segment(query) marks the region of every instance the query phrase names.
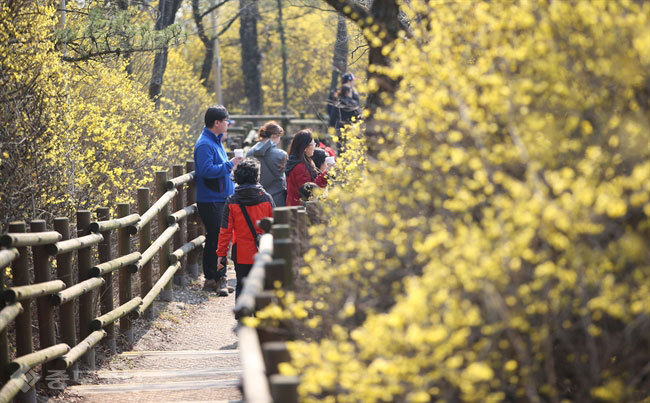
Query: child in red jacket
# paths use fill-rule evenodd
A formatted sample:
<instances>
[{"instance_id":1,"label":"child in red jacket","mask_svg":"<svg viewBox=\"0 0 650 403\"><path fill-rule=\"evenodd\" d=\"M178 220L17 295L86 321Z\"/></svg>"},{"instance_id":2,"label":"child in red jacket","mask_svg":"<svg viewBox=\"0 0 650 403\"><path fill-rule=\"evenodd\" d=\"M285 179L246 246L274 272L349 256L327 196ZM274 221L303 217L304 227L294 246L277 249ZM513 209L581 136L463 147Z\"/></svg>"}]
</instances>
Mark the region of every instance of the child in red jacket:
<instances>
[{"instance_id":1,"label":"child in red jacket","mask_svg":"<svg viewBox=\"0 0 650 403\"><path fill-rule=\"evenodd\" d=\"M295 134L290 146L289 157L285 170L287 181L287 206L300 206L300 200L298 191L303 184L307 182L313 182L323 188L327 186L327 179L326 175L329 165L325 165L323 173L317 169L312 159L316 145L312 133L310 129L304 129Z\"/></svg>"},{"instance_id":2,"label":"child in red jacket","mask_svg":"<svg viewBox=\"0 0 650 403\"><path fill-rule=\"evenodd\" d=\"M219 269L225 268L226 256L231 239L233 243L231 257L234 262L237 280L236 289L236 299L240 295L244 279L250 271L254 262L253 258L258 250L256 235L264 232L255 223L262 218L273 216L274 201L259 183L260 164L255 158L248 158L238 164L234 172L234 180L237 185L234 194L227 199L221 225L217 252Z\"/></svg>"}]
</instances>

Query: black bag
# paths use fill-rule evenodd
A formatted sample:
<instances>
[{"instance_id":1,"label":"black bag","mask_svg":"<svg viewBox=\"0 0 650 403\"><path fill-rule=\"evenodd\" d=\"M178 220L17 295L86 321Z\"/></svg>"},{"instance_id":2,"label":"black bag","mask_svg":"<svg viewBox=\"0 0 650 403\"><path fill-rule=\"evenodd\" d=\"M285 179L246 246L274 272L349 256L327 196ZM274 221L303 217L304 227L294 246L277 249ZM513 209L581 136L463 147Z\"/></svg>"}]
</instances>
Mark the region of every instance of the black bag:
<instances>
[{"instance_id":1,"label":"black bag","mask_svg":"<svg viewBox=\"0 0 650 403\"><path fill-rule=\"evenodd\" d=\"M246 220L252 235L255 242L255 244L259 251L259 244L261 236L261 234L258 234L255 229L252 222L250 217L248 214L247 210L244 205L240 204L240 207Z\"/></svg>"}]
</instances>

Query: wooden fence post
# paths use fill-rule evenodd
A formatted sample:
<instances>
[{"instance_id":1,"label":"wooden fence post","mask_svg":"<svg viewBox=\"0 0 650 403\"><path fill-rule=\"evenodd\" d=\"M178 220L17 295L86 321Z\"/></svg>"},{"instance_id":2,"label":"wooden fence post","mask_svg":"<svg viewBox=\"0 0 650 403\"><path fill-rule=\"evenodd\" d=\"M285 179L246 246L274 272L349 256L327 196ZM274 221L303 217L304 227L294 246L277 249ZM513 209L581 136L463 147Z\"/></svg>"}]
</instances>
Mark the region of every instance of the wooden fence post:
<instances>
[{"instance_id":1,"label":"wooden fence post","mask_svg":"<svg viewBox=\"0 0 650 403\"><path fill-rule=\"evenodd\" d=\"M60 305L59 314L61 325L60 334L61 332L61 340L69 346L74 347L77 343L75 320L74 312L75 304L73 300ZM72 273L72 252L68 252L57 255L56 259L57 263L57 275L58 279L64 282L68 288L72 286L76 283ZM62 235L62 241L70 239L69 220L67 217L58 217L54 219L54 230L58 232ZM78 363L76 362L68 368L67 373L71 380L78 381Z\"/></svg>"},{"instance_id":2,"label":"wooden fence post","mask_svg":"<svg viewBox=\"0 0 650 403\"><path fill-rule=\"evenodd\" d=\"M100 296L101 314L104 315L114 309L113 290L113 272L102 275L106 283L100 287ZM98 251L99 263L103 263L112 260L112 253L111 230L102 232L104 240L98 244ZM115 354L117 350L116 346L115 331L114 323L109 323L104 329L106 332L106 336L101 342L110 350L111 354ZM109 207L99 207L97 210L97 221L105 221L110 220Z\"/></svg>"},{"instance_id":3,"label":"wooden fence post","mask_svg":"<svg viewBox=\"0 0 650 403\"><path fill-rule=\"evenodd\" d=\"M202 248L195 248L194 250L190 251L187 257L187 272L192 279L198 278L199 273L198 257ZM190 241L194 239L198 236L198 212L196 212L188 217L187 218L187 240ZM196 177L188 183L186 197L188 206L196 203ZM186 172L189 173L194 171L194 161L186 161Z\"/></svg>"},{"instance_id":4,"label":"wooden fence post","mask_svg":"<svg viewBox=\"0 0 650 403\"><path fill-rule=\"evenodd\" d=\"M121 268L118 273L119 279L119 305L127 304L132 298L132 272L127 268ZM118 256L125 256L131 253L130 242L130 235L127 228L123 227L118 229ZM131 320L128 315L120 318L120 333L126 340L128 344L133 343L133 330ZM118 217L121 218L130 215L130 205L127 203L120 203L118 206Z\"/></svg>"},{"instance_id":5,"label":"wooden fence post","mask_svg":"<svg viewBox=\"0 0 650 403\"><path fill-rule=\"evenodd\" d=\"M54 307L49 296L41 296L36 299L37 305L37 312L40 344L39 349L41 350L56 344L56 340L54 324ZM33 261L35 278L34 283L42 283L50 281L50 272L49 255L43 245L32 246ZM30 228L31 232L42 232L46 231L46 224L44 220L33 220L30 224ZM42 368L43 379L47 377L49 365L43 363Z\"/></svg>"},{"instance_id":6,"label":"wooden fence post","mask_svg":"<svg viewBox=\"0 0 650 403\"><path fill-rule=\"evenodd\" d=\"M164 243L159 252L159 276L163 275L169 266L170 240ZM166 191L167 171L158 171L155 175L155 191L156 199L160 199ZM167 225L167 217L169 214L169 208L167 203L157 215L158 232L158 236L163 233ZM160 300L169 302L173 299L172 282L170 281L160 293Z\"/></svg>"},{"instance_id":7,"label":"wooden fence post","mask_svg":"<svg viewBox=\"0 0 650 403\"><path fill-rule=\"evenodd\" d=\"M173 240L173 246L172 250L175 251L185 244L185 238L188 218L178 221L179 229L174 235ZM186 260L184 256L181 260L181 266L175 273L173 278L174 284L180 285L184 288L188 282L186 274ZM184 195L183 189L184 185L179 185L178 192L174 198L172 203L174 212L181 210L185 207L184 202ZM181 165L172 165L172 177L175 178L184 175L184 167Z\"/></svg>"},{"instance_id":8,"label":"wooden fence post","mask_svg":"<svg viewBox=\"0 0 650 403\"><path fill-rule=\"evenodd\" d=\"M152 264L150 260L140 269L140 293L143 298L151 289L153 285L152 276ZM151 221L139 229L139 252L144 253L151 244ZM138 188L138 212L141 216L150 208L150 189L146 187ZM148 319L153 319L153 310L146 310L144 316Z\"/></svg>"},{"instance_id":9,"label":"wooden fence post","mask_svg":"<svg viewBox=\"0 0 650 403\"><path fill-rule=\"evenodd\" d=\"M95 290L94 290L79 296L79 331L81 341L91 334L90 324L95 314ZM92 266L92 251L91 246L77 250L78 282L84 281L90 278L89 272ZM81 210L76 212L77 226L77 237L85 236L90 234L89 228L91 221L91 212L87 210ZM83 362L89 371L95 371L95 349L91 348L83 357Z\"/></svg>"},{"instance_id":10,"label":"wooden fence post","mask_svg":"<svg viewBox=\"0 0 650 403\"><path fill-rule=\"evenodd\" d=\"M300 254L303 255L307 250L309 246L308 221L306 209L307 208L300 206L297 211L297 223L299 232L299 236Z\"/></svg>"},{"instance_id":11,"label":"wooden fence post","mask_svg":"<svg viewBox=\"0 0 650 403\"><path fill-rule=\"evenodd\" d=\"M15 341L16 343L16 357L24 356L33 352L33 344L31 318L31 300L27 300L22 303L24 311L15 318L16 330ZM14 260L12 264L13 284L15 286L29 285L31 283L27 264L28 260L27 253L27 247L18 247L19 257ZM36 395L35 388L31 387L27 392L18 392L17 399L22 402L36 402ZM8 231L14 233L22 233L26 232L26 226L25 222L13 222L9 224Z\"/></svg>"}]
</instances>

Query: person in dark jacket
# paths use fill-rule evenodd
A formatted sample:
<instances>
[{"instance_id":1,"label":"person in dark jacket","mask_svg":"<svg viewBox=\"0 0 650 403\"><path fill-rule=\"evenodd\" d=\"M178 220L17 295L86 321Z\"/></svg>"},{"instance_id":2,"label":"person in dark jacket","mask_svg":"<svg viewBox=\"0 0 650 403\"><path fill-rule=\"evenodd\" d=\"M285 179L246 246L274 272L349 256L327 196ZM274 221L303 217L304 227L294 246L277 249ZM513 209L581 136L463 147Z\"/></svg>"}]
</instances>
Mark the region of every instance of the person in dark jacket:
<instances>
[{"instance_id":1,"label":"person in dark jacket","mask_svg":"<svg viewBox=\"0 0 650 403\"><path fill-rule=\"evenodd\" d=\"M272 217L274 205L273 199L258 182L259 178L260 166L258 160L251 158L247 158L238 165L234 172L234 177L237 184L234 194L228 198L222 219L217 252L219 262L218 267L225 268L225 260L231 238L233 242L231 256L234 262L237 280L235 295L237 299L241 292L244 279L251 270L258 247L256 243L256 236L264 232L255 223L263 217ZM245 219L247 213L249 220Z\"/></svg>"},{"instance_id":2,"label":"person in dark jacket","mask_svg":"<svg viewBox=\"0 0 650 403\"><path fill-rule=\"evenodd\" d=\"M317 169L312 159L316 144L310 129L304 129L295 134L290 146L289 157L285 171L287 178L287 195L286 206L300 206L300 200L298 191L303 184L307 182L313 182L323 188L327 186L327 179L326 174L329 167L326 164L326 170L322 172Z\"/></svg>"},{"instance_id":3,"label":"person in dark jacket","mask_svg":"<svg viewBox=\"0 0 650 403\"><path fill-rule=\"evenodd\" d=\"M284 131L276 122L271 121L264 124L259 130L259 142L247 152L247 157L254 157L259 160L261 173L260 183L268 193L272 196L277 207L285 206L286 200L286 178L284 170L287 160L287 153L278 146Z\"/></svg>"},{"instance_id":4,"label":"person in dark jacket","mask_svg":"<svg viewBox=\"0 0 650 403\"><path fill-rule=\"evenodd\" d=\"M227 137L227 128L229 123L228 112L225 107L219 105L207 109L204 118L205 126L194 147L194 154L196 189L196 198L198 211L206 231L206 239L204 247L202 263L205 277L204 290L209 291L218 291L219 296L227 296L226 273L225 269L217 271L217 258L216 251L219 232L219 228L226 199L234 192L234 184L230 178L231 170L244 158L238 157L228 160L223 142Z\"/></svg>"}]
</instances>

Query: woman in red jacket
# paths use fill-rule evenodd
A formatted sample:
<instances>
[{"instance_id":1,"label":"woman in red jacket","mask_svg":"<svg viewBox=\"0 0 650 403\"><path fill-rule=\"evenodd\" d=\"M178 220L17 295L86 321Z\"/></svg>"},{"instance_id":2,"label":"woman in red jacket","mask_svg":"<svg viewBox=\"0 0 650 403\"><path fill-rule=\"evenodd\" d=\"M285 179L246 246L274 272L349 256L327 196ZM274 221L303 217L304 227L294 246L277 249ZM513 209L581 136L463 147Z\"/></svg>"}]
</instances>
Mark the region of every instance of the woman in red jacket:
<instances>
[{"instance_id":1,"label":"woman in red jacket","mask_svg":"<svg viewBox=\"0 0 650 403\"><path fill-rule=\"evenodd\" d=\"M286 206L300 206L300 199L298 191L303 184L307 182L313 182L322 188L327 187L327 179L326 174L329 166L325 166L325 171L322 172L317 169L311 158L314 152L316 145L310 129L306 129L298 132L294 136L290 146L289 155L285 170L287 181L287 195Z\"/></svg>"}]
</instances>

